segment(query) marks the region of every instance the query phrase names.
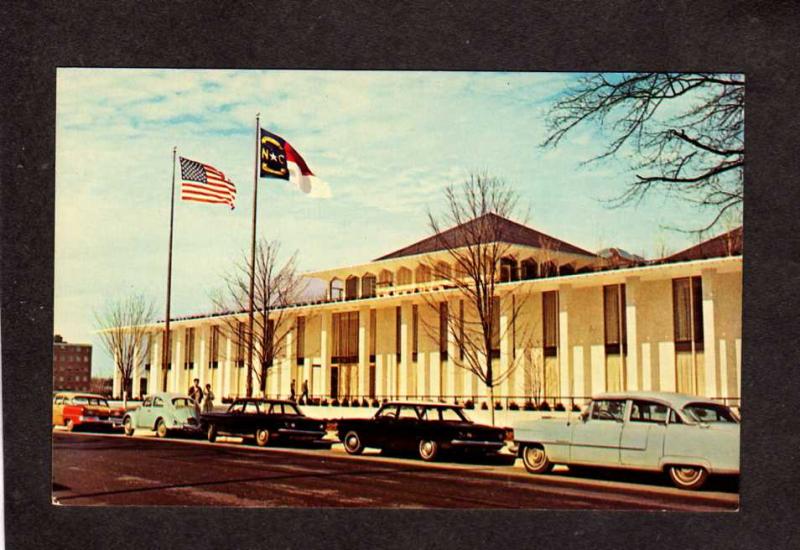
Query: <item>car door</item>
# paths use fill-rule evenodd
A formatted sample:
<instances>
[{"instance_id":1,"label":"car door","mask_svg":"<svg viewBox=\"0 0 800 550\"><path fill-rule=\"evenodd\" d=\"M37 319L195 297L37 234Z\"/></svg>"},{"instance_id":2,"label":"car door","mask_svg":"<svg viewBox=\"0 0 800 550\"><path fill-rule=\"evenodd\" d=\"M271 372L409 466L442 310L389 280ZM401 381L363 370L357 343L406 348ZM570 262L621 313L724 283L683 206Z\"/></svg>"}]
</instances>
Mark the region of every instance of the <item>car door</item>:
<instances>
[{"instance_id":1,"label":"car door","mask_svg":"<svg viewBox=\"0 0 800 550\"><path fill-rule=\"evenodd\" d=\"M161 396L157 396L153 398L149 413L147 416L147 422L149 423L144 426L154 427L157 418L164 414L165 407L164 406L164 400Z\"/></svg>"},{"instance_id":2,"label":"car door","mask_svg":"<svg viewBox=\"0 0 800 550\"><path fill-rule=\"evenodd\" d=\"M658 469L660 459L663 453L668 418L670 409L666 405L646 400L631 400L629 417L623 426L620 447L621 465L649 469Z\"/></svg>"},{"instance_id":3,"label":"car door","mask_svg":"<svg viewBox=\"0 0 800 550\"><path fill-rule=\"evenodd\" d=\"M571 437L570 462L603 466L618 466L620 462L620 443L626 407L626 400L622 399L593 400L587 415L582 416L581 420L572 424Z\"/></svg>"},{"instance_id":4,"label":"car door","mask_svg":"<svg viewBox=\"0 0 800 550\"><path fill-rule=\"evenodd\" d=\"M266 417L261 412L258 402L254 401L247 401L244 405L242 412L240 416L240 421L235 425L235 429L238 435L245 436L253 436L259 424L263 422Z\"/></svg>"},{"instance_id":5,"label":"car door","mask_svg":"<svg viewBox=\"0 0 800 550\"><path fill-rule=\"evenodd\" d=\"M142 404L136 413L132 415L135 428L150 427L154 424L154 419L152 416L152 397L147 397Z\"/></svg>"},{"instance_id":6,"label":"car door","mask_svg":"<svg viewBox=\"0 0 800 550\"><path fill-rule=\"evenodd\" d=\"M398 409L398 416L394 425L392 446L398 448L407 449L416 448L418 438L420 430L420 422L418 407L413 405L401 405Z\"/></svg>"},{"instance_id":7,"label":"car door","mask_svg":"<svg viewBox=\"0 0 800 550\"><path fill-rule=\"evenodd\" d=\"M56 396L54 400L53 407L53 425L63 425L63 414L64 396Z\"/></svg>"},{"instance_id":8,"label":"car door","mask_svg":"<svg viewBox=\"0 0 800 550\"><path fill-rule=\"evenodd\" d=\"M366 432L364 436L365 443L378 447L391 446L391 443L397 438L395 433L397 426L397 406L392 405L382 407L371 422L365 423Z\"/></svg>"}]
</instances>

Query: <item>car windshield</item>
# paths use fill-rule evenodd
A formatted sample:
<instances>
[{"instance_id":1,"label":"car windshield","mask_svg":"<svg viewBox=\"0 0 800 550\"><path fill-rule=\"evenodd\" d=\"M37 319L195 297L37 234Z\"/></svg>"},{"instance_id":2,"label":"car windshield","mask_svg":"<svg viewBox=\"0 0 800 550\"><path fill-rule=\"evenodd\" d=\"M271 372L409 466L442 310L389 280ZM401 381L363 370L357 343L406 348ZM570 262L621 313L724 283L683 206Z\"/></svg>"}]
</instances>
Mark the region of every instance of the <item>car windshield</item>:
<instances>
[{"instance_id":1,"label":"car windshield","mask_svg":"<svg viewBox=\"0 0 800 550\"><path fill-rule=\"evenodd\" d=\"M301 416L302 414L298 408L293 404L287 403L283 403L283 411L285 415Z\"/></svg>"},{"instance_id":2,"label":"car windshield","mask_svg":"<svg viewBox=\"0 0 800 550\"><path fill-rule=\"evenodd\" d=\"M685 406L683 410L692 420L704 423L738 423L735 417L729 409L723 405L700 403L692 403Z\"/></svg>"},{"instance_id":3,"label":"car windshield","mask_svg":"<svg viewBox=\"0 0 800 550\"><path fill-rule=\"evenodd\" d=\"M77 405L80 404L99 406L108 407L108 403L105 399L93 397L83 396L77 396L72 399L72 403Z\"/></svg>"},{"instance_id":4,"label":"car windshield","mask_svg":"<svg viewBox=\"0 0 800 550\"><path fill-rule=\"evenodd\" d=\"M194 408L194 401L189 398L182 397L180 398L173 398L172 403L176 409L185 408Z\"/></svg>"}]
</instances>

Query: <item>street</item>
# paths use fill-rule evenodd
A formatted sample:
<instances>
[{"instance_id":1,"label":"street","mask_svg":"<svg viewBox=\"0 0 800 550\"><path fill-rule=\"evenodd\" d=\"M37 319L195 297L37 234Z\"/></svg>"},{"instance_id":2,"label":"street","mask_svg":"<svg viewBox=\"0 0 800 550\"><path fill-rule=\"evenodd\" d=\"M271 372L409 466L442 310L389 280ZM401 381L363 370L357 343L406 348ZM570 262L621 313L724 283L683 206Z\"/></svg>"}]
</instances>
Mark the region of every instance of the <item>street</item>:
<instances>
[{"instance_id":1,"label":"street","mask_svg":"<svg viewBox=\"0 0 800 550\"><path fill-rule=\"evenodd\" d=\"M202 440L156 438L151 436L126 437L120 434L70 433L56 430L53 434L53 499L60 505L177 505L271 507L332 507L626 509L704 511L735 511L740 504L736 484L730 480L713 480L707 490L692 493L672 488L659 476L624 473L584 473L577 475L562 467L546 477L529 475L519 464L448 462L429 464L419 460L366 453L359 457L348 456L336 445L330 450L277 447L260 448L238 442L236 438L212 444Z\"/></svg>"}]
</instances>

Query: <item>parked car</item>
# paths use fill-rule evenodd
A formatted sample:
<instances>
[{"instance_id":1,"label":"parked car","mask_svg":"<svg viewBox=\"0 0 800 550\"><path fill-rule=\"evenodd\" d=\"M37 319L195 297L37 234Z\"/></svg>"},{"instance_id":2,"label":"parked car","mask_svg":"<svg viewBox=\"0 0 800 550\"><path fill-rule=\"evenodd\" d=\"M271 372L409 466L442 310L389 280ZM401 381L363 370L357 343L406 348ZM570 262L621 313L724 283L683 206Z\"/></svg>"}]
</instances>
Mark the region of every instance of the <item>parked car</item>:
<instances>
[{"instance_id":1,"label":"parked car","mask_svg":"<svg viewBox=\"0 0 800 550\"><path fill-rule=\"evenodd\" d=\"M590 466L666 472L675 486L685 489L699 489L711 474L739 475L740 421L727 406L695 396L663 392L602 393L595 397L580 415L567 418L555 418L526 421L515 426L516 442L525 467L530 473L546 473L556 464L575 466Z\"/></svg>"},{"instance_id":2,"label":"parked car","mask_svg":"<svg viewBox=\"0 0 800 550\"><path fill-rule=\"evenodd\" d=\"M201 420L209 441L215 441L218 435L229 435L240 436L247 439L253 438L258 445L263 447L272 442L285 441L323 443L322 439L326 436L327 421L306 416L293 401L285 400L254 398L243 398L234 400L225 412L203 413Z\"/></svg>"},{"instance_id":3,"label":"parked car","mask_svg":"<svg viewBox=\"0 0 800 550\"><path fill-rule=\"evenodd\" d=\"M65 425L70 432L80 428L94 429L101 428L109 429L122 426L124 408L117 408L111 407L105 397L96 394L81 392L55 392L53 399L53 415L52 419L53 425Z\"/></svg>"},{"instance_id":4,"label":"parked car","mask_svg":"<svg viewBox=\"0 0 800 550\"><path fill-rule=\"evenodd\" d=\"M338 422L337 430L339 439L348 453L354 455L362 453L365 447L407 451L416 451L423 460L432 461L438 458L442 452L453 451L474 452L486 455L498 453L505 445L507 440L514 439L510 429L493 427L474 423L467 417L460 406L423 402L388 402L380 407L372 418L352 419L343 419Z\"/></svg>"},{"instance_id":5,"label":"parked car","mask_svg":"<svg viewBox=\"0 0 800 550\"><path fill-rule=\"evenodd\" d=\"M192 434L201 432L199 417L199 409L194 400L184 395L176 393L157 393L145 398L139 407L127 412L124 417L123 423L125 434L129 436L133 435L136 429L142 429L155 430L158 437L164 438L171 434L180 433Z\"/></svg>"}]
</instances>

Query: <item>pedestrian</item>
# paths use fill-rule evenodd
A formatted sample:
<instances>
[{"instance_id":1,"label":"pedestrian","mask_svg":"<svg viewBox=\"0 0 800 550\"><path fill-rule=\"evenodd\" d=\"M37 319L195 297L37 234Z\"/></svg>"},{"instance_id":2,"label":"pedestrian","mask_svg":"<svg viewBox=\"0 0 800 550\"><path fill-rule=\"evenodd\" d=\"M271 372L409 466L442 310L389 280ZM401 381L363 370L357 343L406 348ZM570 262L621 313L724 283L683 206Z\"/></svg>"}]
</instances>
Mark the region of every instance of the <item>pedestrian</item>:
<instances>
[{"instance_id":1,"label":"pedestrian","mask_svg":"<svg viewBox=\"0 0 800 550\"><path fill-rule=\"evenodd\" d=\"M309 394L308 381L307 379L303 381L302 388L301 402L306 403L308 403L309 398Z\"/></svg>"},{"instance_id":2,"label":"pedestrian","mask_svg":"<svg viewBox=\"0 0 800 550\"><path fill-rule=\"evenodd\" d=\"M196 410L199 416L200 406L201 402L203 398L203 391L199 384L199 379L195 378L192 387L190 387L188 394L190 398L194 401Z\"/></svg>"},{"instance_id":3,"label":"pedestrian","mask_svg":"<svg viewBox=\"0 0 800 550\"><path fill-rule=\"evenodd\" d=\"M295 401L296 397L296 383L295 379L291 379L290 390L290 399L291 401Z\"/></svg>"},{"instance_id":4,"label":"pedestrian","mask_svg":"<svg viewBox=\"0 0 800 550\"><path fill-rule=\"evenodd\" d=\"M210 384L206 384L205 389L202 405L202 413L209 413L213 412L214 403L213 402L215 397Z\"/></svg>"}]
</instances>

